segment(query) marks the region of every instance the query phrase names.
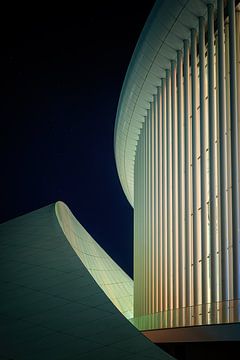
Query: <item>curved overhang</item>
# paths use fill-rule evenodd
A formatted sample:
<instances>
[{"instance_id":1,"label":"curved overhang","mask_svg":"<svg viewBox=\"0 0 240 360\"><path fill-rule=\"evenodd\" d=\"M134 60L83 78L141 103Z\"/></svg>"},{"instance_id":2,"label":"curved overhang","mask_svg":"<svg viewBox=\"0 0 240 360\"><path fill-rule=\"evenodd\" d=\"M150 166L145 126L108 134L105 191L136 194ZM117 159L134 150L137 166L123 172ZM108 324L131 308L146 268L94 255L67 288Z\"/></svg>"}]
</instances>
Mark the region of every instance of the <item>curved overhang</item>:
<instances>
[{"instance_id":1,"label":"curved overhang","mask_svg":"<svg viewBox=\"0 0 240 360\"><path fill-rule=\"evenodd\" d=\"M57 218L64 234L81 261L98 285L121 313L128 319L133 318L133 281L113 260L98 244L72 214L69 208L63 202L59 201L55 205L55 210Z\"/></svg>"},{"instance_id":2,"label":"curved overhang","mask_svg":"<svg viewBox=\"0 0 240 360\"><path fill-rule=\"evenodd\" d=\"M123 189L131 205L134 206L134 169L135 155L140 132L154 95L157 94L157 88L160 84L161 79L166 77L166 69L170 69L170 60L176 60L177 50L183 49L183 40L190 39L190 28L197 28L199 15L206 17L206 4L213 3L217 1L199 0L171 0L171 7L168 0L157 0L148 18L134 51L123 85L119 101L115 123L114 142L115 157L119 176Z\"/></svg>"},{"instance_id":3,"label":"curved overhang","mask_svg":"<svg viewBox=\"0 0 240 360\"><path fill-rule=\"evenodd\" d=\"M60 201L9 221L0 225L0 244L1 294L0 305L1 359L11 359L38 360L47 359L56 360L83 359L88 360L101 358L106 360L119 359L137 360L152 359L173 360L173 358L151 342L126 319L130 314L127 303L131 302L131 293L132 281L91 237L73 216L67 206Z\"/></svg>"}]
</instances>

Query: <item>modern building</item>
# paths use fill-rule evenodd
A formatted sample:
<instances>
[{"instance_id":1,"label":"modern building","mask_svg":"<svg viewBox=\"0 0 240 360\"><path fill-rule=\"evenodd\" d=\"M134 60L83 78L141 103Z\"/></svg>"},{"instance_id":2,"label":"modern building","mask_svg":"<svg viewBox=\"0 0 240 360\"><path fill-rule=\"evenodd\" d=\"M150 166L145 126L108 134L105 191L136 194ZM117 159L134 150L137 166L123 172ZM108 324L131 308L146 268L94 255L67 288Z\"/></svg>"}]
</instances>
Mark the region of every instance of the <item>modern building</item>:
<instances>
[{"instance_id":1,"label":"modern building","mask_svg":"<svg viewBox=\"0 0 240 360\"><path fill-rule=\"evenodd\" d=\"M115 127L115 155L120 180L127 198L134 209L134 324L154 341L203 340L209 339L210 328L212 340L240 340L239 323L240 315L240 117L240 1L171 0L158 0L155 4L142 32L133 55L123 86L118 108ZM223 327L230 323L236 326Z\"/></svg>"},{"instance_id":2,"label":"modern building","mask_svg":"<svg viewBox=\"0 0 240 360\"><path fill-rule=\"evenodd\" d=\"M0 225L0 283L1 287L0 308L0 360L66 360L119 359L136 360L155 359L172 360L170 356L152 343L128 321L132 310L132 297L133 287L132 281L92 238L83 227L79 224L65 204L59 202L6 222Z\"/></svg>"},{"instance_id":3,"label":"modern building","mask_svg":"<svg viewBox=\"0 0 240 360\"><path fill-rule=\"evenodd\" d=\"M49 359L53 360L86 359L133 359L173 359L148 339L156 343L215 341L240 341L240 90L240 1L228 0L157 0L141 34L127 72L120 98L115 125L115 154L118 172L125 193L134 210L134 280L130 279L76 220L66 205L59 202L0 225L0 246L1 286L0 311L0 359ZM199 358L196 352L188 358Z\"/></svg>"}]
</instances>

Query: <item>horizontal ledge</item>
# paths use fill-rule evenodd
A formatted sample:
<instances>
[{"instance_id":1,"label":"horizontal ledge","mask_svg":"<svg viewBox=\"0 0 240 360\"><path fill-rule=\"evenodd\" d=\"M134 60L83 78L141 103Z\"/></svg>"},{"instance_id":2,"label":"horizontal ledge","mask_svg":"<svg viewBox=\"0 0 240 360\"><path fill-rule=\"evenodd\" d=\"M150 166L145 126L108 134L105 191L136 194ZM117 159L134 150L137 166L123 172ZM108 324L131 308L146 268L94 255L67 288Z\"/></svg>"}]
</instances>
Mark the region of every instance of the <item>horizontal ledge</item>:
<instances>
[{"instance_id":1,"label":"horizontal ledge","mask_svg":"<svg viewBox=\"0 0 240 360\"><path fill-rule=\"evenodd\" d=\"M240 341L240 323L236 323L232 324L227 324L207 325L195 326L178 328L170 329L162 329L143 331L142 333L150 340L155 343L159 343L196 342L226 341Z\"/></svg>"}]
</instances>

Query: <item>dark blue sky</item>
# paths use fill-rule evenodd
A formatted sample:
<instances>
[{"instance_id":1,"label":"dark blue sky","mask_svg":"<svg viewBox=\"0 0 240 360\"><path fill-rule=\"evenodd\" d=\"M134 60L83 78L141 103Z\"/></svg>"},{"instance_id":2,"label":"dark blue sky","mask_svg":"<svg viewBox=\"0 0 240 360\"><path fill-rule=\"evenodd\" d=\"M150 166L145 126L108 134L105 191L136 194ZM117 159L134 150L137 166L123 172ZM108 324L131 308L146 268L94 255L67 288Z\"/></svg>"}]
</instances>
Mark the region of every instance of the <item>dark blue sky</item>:
<instances>
[{"instance_id":1,"label":"dark blue sky","mask_svg":"<svg viewBox=\"0 0 240 360\"><path fill-rule=\"evenodd\" d=\"M58 200L64 201L70 208L75 216L100 245L132 276L133 212L124 195L117 174L114 157L113 144L113 130L119 96L128 65L138 38L154 1L147 0L143 2L133 1L114 1L83 4L79 1L78 8L71 7L65 4L63 8L23 8L2 8L0 21L1 25L0 111L1 127L0 159L1 163L0 212L0 222L10 219L49 204Z\"/></svg>"}]
</instances>

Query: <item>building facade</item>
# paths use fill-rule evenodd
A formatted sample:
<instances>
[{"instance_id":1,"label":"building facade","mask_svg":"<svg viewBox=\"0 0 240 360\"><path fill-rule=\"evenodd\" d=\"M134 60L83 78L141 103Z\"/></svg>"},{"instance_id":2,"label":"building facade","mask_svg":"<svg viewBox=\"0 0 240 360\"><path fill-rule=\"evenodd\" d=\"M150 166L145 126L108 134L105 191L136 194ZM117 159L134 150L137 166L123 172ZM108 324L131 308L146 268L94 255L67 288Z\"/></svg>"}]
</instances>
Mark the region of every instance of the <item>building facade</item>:
<instances>
[{"instance_id":1,"label":"building facade","mask_svg":"<svg viewBox=\"0 0 240 360\"><path fill-rule=\"evenodd\" d=\"M173 358L143 336L127 319L131 315L132 305L132 281L94 240L84 228L75 218L67 206L62 202L57 202L4 223L0 225L0 262L1 276L0 283L1 287L0 310L0 359L5 360L9 359L22 360L62 360L77 359L86 360L105 359L109 360L116 359L143 360L150 359L173 360Z\"/></svg>"},{"instance_id":2,"label":"building facade","mask_svg":"<svg viewBox=\"0 0 240 360\"><path fill-rule=\"evenodd\" d=\"M55 205L55 212L60 225L66 238L84 266L98 285L119 311L128 319L133 318L133 281L114 261L92 237L73 215L68 207L63 202L59 201Z\"/></svg>"},{"instance_id":3,"label":"building facade","mask_svg":"<svg viewBox=\"0 0 240 360\"><path fill-rule=\"evenodd\" d=\"M134 324L141 329L168 328L197 325L232 323L240 321L240 139L240 7L238 1L162 0L156 2L141 34L127 72L119 103L115 127L115 155L119 176L125 193L134 210Z\"/></svg>"}]
</instances>

